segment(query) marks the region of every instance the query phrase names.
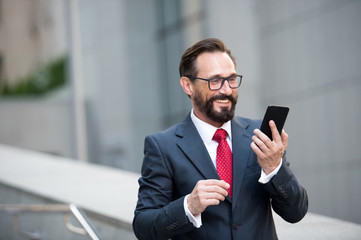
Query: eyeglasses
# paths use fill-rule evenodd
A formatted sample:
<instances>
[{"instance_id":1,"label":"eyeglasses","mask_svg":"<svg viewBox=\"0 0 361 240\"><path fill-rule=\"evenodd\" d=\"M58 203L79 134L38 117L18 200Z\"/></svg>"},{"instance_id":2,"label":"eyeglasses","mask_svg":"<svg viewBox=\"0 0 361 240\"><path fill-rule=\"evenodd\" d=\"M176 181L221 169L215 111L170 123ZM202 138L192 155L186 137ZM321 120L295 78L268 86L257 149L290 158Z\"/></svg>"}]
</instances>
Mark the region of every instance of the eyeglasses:
<instances>
[{"instance_id":1,"label":"eyeglasses","mask_svg":"<svg viewBox=\"0 0 361 240\"><path fill-rule=\"evenodd\" d=\"M227 80L230 88L235 89L239 87L241 83L243 75L233 75L233 76L227 77L217 77L208 79L195 77L189 77L187 78L194 79L198 79L206 81L208 81L208 85L209 89L215 91L221 89L223 86L225 81Z\"/></svg>"}]
</instances>

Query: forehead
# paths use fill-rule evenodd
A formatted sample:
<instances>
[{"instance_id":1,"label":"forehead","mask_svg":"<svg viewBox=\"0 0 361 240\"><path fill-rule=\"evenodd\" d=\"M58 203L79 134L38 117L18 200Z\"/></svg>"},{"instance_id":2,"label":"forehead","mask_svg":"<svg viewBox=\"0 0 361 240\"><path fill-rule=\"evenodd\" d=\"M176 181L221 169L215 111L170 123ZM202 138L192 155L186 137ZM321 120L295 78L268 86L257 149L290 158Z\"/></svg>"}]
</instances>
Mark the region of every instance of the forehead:
<instances>
[{"instance_id":1,"label":"forehead","mask_svg":"<svg viewBox=\"0 0 361 240\"><path fill-rule=\"evenodd\" d=\"M226 77L232 74L236 74L235 66L232 60L226 52L207 52L200 54L197 58L196 62L196 66L198 71L198 77L203 77L208 78L206 77L221 76Z\"/></svg>"}]
</instances>

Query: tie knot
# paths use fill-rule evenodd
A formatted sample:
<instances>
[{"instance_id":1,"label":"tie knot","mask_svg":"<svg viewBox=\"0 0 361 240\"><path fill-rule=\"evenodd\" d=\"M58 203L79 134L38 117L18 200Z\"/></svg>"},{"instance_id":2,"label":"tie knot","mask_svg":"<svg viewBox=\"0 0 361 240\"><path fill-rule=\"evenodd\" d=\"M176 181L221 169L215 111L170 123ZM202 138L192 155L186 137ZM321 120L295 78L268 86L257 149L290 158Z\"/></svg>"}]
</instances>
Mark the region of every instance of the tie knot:
<instances>
[{"instance_id":1,"label":"tie knot","mask_svg":"<svg viewBox=\"0 0 361 240\"><path fill-rule=\"evenodd\" d=\"M213 140L217 141L219 143L222 139L226 139L227 135L227 132L223 129L217 129L213 137Z\"/></svg>"}]
</instances>

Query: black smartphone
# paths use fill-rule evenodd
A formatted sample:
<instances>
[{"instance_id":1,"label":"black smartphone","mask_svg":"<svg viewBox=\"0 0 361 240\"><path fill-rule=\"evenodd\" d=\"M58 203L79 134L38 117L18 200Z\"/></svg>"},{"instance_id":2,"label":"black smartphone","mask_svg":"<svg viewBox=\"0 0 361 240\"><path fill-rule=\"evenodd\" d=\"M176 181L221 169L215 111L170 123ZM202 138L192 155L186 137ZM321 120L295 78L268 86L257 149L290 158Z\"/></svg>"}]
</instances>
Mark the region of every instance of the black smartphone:
<instances>
[{"instance_id":1,"label":"black smartphone","mask_svg":"<svg viewBox=\"0 0 361 240\"><path fill-rule=\"evenodd\" d=\"M281 132L285 123L289 110L289 108L284 106L268 106L260 128L261 131L265 134L272 140L273 140L271 130L269 126L269 121L272 120L274 121L277 127L278 132L281 134Z\"/></svg>"}]
</instances>

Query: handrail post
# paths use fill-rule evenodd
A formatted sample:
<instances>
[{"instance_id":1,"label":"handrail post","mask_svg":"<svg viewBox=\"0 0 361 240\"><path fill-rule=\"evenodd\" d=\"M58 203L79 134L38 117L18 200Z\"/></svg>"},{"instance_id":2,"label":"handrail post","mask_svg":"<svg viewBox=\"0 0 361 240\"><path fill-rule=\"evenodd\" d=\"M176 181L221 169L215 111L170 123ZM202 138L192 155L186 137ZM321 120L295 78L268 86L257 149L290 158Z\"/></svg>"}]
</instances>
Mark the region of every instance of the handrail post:
<instances>
[{"instance_id":1,"label":"handrail post","mask_svg":"<svg viewBox=\"0 0 361 240\"><path fill-rule=\"evenodd\" d=\"M98 236L95 233L92 228L84 217L80 212L77 207L73 204L69 204L71 205L69 207L71 211L83 227L91 238L94 240L99 240Z\"/></svg>"}]
</instances>

